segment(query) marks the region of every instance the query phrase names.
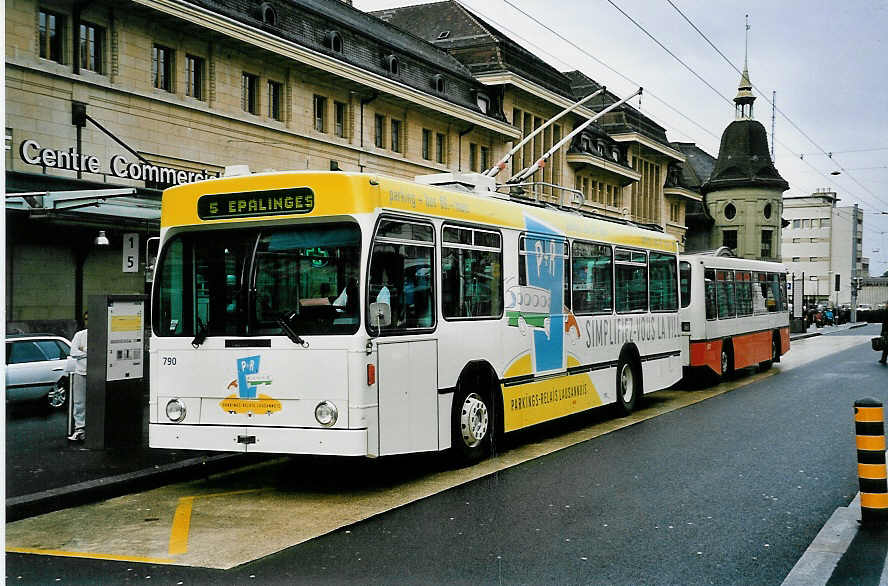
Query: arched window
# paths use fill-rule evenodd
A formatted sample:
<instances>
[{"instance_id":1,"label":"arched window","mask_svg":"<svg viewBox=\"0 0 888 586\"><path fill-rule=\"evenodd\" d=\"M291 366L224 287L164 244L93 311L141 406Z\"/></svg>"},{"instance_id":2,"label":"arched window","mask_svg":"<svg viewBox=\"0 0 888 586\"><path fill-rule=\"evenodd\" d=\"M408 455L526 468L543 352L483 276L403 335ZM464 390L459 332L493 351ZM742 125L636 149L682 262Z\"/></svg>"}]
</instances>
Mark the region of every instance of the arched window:
<instances>
[{"instance_id":1,"label":"arched window","mask_svg":"<svg viewBox=\"0 0 888 586\"><path fill-rule=\"evenodd\" d=\"M400 63L398 58L394 55L387 55L385 58L385 62L386 68L389 73L393 75L400 75Z\"/></svg>"},{"instance_id":2,"label":"arched window","mask_svg":"<svg viewBox=\"0 0 888 586\"><path fill-rule=\"evenodd\" d=\"M261 16L263 23L268 25L275 26L278 24L277 15L275 10L273 6L267 2L261 4L260 7Z\"/></svg>"},{"instance_id":3,"label":"arched window","mask_svg":"<svg viewBox=\"0 0 888 586\"><path fill-rule=\"evenodd\" d=\"M324 46L334 52L339 53L343 52L343 41L341 35L337 31L329 30L331 31L326 31L324 39Z\"/></svg>"},{"instance_id":4,"label":"arched window","mask_svg":"<svg viewBox=\"0 0 888 586\"><path fill-rule=\"evenodd\" d=\"M764 207L764 208L763 212L766 219L770 219L772 214L772 205L771 203L767 203Z\"/></svg>"},{"instance_id":5,"label":"arched window","mask_svg":"<svg viewBox=\"0 0 888 586\"><path fill-rule=\"evenodd\" d=\"M440 74L435 74L437 75L432 76L432 83L434 88L437 93L441 94L445 93L446 85L444 76Z\"/></svg>"}]
</instances>

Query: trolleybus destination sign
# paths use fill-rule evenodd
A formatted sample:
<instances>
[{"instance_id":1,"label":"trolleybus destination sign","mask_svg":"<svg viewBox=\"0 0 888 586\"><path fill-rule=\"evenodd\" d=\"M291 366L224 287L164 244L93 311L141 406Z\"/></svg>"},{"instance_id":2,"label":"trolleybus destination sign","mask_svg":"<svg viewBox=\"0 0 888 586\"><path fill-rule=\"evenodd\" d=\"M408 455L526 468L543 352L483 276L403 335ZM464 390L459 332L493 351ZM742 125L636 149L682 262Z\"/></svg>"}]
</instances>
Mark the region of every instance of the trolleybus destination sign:
<instances>
[{"instance_id":1,"label":"trolleybus destination sign","mask_svg":"<svg viewBox=\"0 0 888 586\"><path fill-rule=\"evenodd\" d=\"M204 220L284 214L301 214L311 212L314 207L314 193L310 188L304 187L235 193L208 194L200 197L197 204L199 217Z\"/></svg>"}]
</instances>

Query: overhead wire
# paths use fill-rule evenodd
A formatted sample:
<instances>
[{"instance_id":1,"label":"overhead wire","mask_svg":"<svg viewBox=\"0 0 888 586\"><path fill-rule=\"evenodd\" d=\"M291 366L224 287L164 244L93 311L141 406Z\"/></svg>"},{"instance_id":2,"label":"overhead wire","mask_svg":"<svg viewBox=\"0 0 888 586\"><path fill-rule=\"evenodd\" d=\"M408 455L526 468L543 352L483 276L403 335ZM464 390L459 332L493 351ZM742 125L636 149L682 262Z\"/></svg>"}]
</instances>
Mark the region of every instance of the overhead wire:
<instances>
[{"instance_id":1,"label":"overhead wire","mask_svg":"<svg viewBox=\"0 0 888 586\"><path fill-rule=\"evenodd\" d=\"M766 93L762 92L758 87L752 84L755 91L785 119L798 132L820 151L820 153L827 156L837 164L835 165L860 187L876 200L888 205L886 201L877 196L851 174L846 172L849 171L831 156L837 151L829 152L824 149L805 132L784 112L769 99ZM726 56L707 36L672 0L665 0L733 69L742 75L742 71L731 62ZM788 147L780 141L775 141L812 168L816 169L810 162L804 161L804 153L795 153ZM610 3L653 39L651 35L614 3L614 0L607 0ZM865 152L869 149L862 149L858 152ZM680 59L679 62L687 67ZM874 150L888 150L886 148ZM674 56L672 52L667 50L670 54ZM706 86L712 87L707 82ZM825 178L826 176L818 170ZM658 44L663 45L657 41Z\"/></svg>"},{"instance_id":2,"label":"overhead wire","mask_svg":"<svg viewBox=\"0 0 888 586\"><path fill-rule=\"evenodd\" d=\"M635 86L644 86L644 84L637 82L590 53L585 49L553 29L509 0L503 0L503 2L559 39L621 78ZM720 137L712 132L709 128L694 120L648 89L645 89L644 96L652 98L661 104L718 141ZM502 26L497 21L485 15L493 23ZM471 9L481 14L480 10L473 8ZM686 136L691 137L687 133L681 132ZM645 115L649 115L647 110Z\"/></svg>"}]
</instances>

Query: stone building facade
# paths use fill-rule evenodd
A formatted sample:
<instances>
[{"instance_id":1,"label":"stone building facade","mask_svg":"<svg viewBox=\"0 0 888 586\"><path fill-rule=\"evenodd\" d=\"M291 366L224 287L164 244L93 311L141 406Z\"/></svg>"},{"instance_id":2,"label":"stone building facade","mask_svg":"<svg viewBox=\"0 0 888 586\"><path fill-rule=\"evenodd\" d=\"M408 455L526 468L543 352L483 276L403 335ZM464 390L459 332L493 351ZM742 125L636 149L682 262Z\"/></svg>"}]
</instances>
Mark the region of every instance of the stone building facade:
<instances>
[{"instance_id":1,"label":"stone building facade","mask_svg":"<svg viewBox=\"0 0 888 586\"><path fill-rule=\"evenodd\" d=\"M143 293L146 289L144 271L122 273L121 254L124 234L137 234L141 245L158 230L160 192L165 186L217 175L229 164L247 164L252 170L331 169L377 173L410 178L418 174L469 168L473 144L485 145L497 156L520 134L503 116L501 103L461 63L443 51L342 2L315 0L271 2L160 0L76 3L53 0L6 0L6 192L31 194L7 200L7 319L14 329L48 329L70 334L91 293ZM97 248L94 242L101 228L111 245Z\"/></svg>"},{"instance_id":2,"label":"stone building facade","mask_svg":"<svg viewBox=\"0 0 888 586\"><path fill-rule=\"evenodd\" d=\"M427 173L480 171L496 163L519 139L599 85L578 72L560 73L454 1L437 3L440 19L399 19L364 13L338 0L97 0L87 3L58 0L6 0L6 173L7 197L7 320L12 329L45 330L71 335L90 294L147 292L145 240L158 233L160 194L167 186L217 176L229 165L246 164L253 171L301 169L359 171L408 178ZM670 167L684 162L684 154L668 145L664 130L632 106L623 105L567 143L533 179L575 188L583 193L588 211L658 226L684 240L684 206L695 194L669 181ZM561 120L523 148L497 180L505 181L602 108L619 98L606 92ZM137 239L137 270L125 269L124 245ZM96 245L100 230L110 245ZM546 197L558 199L557 189L547 188Z\"/></svg>"}]
</instances>

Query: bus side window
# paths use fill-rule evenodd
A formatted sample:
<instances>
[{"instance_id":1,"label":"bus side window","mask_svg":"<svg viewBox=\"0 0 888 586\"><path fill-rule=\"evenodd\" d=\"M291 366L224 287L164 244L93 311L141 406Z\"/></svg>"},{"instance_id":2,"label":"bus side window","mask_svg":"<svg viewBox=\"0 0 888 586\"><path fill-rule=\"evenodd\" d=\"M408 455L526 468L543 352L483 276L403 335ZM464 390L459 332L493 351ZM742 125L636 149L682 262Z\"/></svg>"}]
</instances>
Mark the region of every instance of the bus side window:
<instances>
[{"instance_id":1,"label":"bus side window","mask_svg":"<svg viewBox=\"0 0 888 586\"><path fill-rule=\"evenodd\" d=\"M716 319L717 315L716 275L714 269L706 269L704 274L705 280L706 317L707 320L712 320Z\"/></svg>"},{"instance_id":2,"label":"bus side window","mask_svg":"<svg viewBox=\"0 0 888 586\"><path fill-rule=\"evenodd\" d=\"M680 291L681 303L682 308L688 307L691 301L691 266L689 262L685 261L681 261L679 265Z\"/></svg>"},{"instance_id":3,"label":"bus side window","mask_svg":"<svg viewBox=\"0 0 888 586\"><path fill-rule=\"evenodd\" d=\"M434 241L432 225L391 220L380 220L371 254L367 303L384 303L389 305L391 313L391 325L386 329L402 330L434 327L434 303L432 274Z\"/></svg>"}]
</instances>

